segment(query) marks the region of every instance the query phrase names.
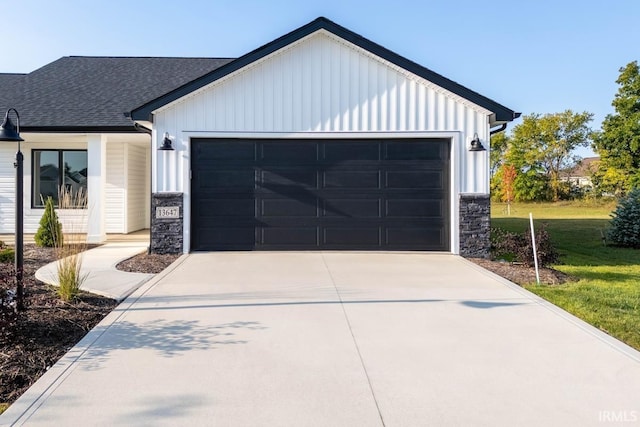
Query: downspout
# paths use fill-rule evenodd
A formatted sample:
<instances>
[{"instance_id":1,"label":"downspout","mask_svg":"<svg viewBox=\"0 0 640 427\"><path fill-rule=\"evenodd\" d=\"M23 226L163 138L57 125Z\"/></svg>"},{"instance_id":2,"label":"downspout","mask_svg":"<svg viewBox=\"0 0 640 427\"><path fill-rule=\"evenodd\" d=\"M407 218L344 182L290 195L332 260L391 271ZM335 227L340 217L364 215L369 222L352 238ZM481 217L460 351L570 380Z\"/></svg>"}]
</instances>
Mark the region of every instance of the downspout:
<instances>
[{"instance_id":1,"label":"downspout","mask_svg":"<svg viewBox=\"0 0 640 427\"><path fill-rule=\"evenodd\" d=\"M152 213L152 194L150 190L149 194L150 208L148 212L149 216L150 234L150 238L149 245L147 253L150 254L151 252L151 237ZM148 135L152 136L152 130L145 127L135 122L134 123L134 128L138 131L143 133L147 133ZM151 184L152 178L152 168L150 165L150 169L149 173L150 175L149 179ZM153 140L150 145L151 145L150 149L154 148L153 147Z\"/></svg>"},{"instance_id":2,"label":"downspout","mask_svg":"<svg viewBox=\"0 0 640 427\"><path fill-rule=\"evenodd\" d=\"M507 124L505 123L503 123L500 127L496 129L490 130L490 135L493 135L503 131L507 128Z\"/></svg>"}]
</instances>

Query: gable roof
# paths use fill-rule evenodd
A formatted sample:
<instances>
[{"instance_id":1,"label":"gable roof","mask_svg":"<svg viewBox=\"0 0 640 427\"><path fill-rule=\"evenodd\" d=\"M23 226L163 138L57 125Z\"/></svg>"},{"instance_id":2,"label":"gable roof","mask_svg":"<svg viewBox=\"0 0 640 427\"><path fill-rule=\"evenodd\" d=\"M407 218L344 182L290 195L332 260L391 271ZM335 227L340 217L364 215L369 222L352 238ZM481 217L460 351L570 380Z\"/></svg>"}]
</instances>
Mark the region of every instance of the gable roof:
<instances>
[{"instance_id":1,"label":"gable roof","mask_svg":"<svg viewBox=\"0 0 640 427\"><path fill-rule=\"evenodd\" d=\"M520 116L520 114L427 68L405 58L325 18L319 17L313 21L237 59L159 97L139 106L130 112L133 120L152 121L152 112L258 60L319 30L325 30L404 69L421 77L490 111L495 114L495 122L500 123L509 122Z\"/></svg>"},{"instance_id":2,"label":"gable roof","mask_svg":"<svg viewBox=\"0 0 640 427\"><path fill-rule=\"evenodd\" d=\"M151 57L97 57L72 56L61 58L28 74L0 74L0 112L12 107L20 111L21 131L115 131L135 132L134 123L125 114L138 105L150 101L231 61L227 58L173 58Z\"/></svg>"}]
</instances>

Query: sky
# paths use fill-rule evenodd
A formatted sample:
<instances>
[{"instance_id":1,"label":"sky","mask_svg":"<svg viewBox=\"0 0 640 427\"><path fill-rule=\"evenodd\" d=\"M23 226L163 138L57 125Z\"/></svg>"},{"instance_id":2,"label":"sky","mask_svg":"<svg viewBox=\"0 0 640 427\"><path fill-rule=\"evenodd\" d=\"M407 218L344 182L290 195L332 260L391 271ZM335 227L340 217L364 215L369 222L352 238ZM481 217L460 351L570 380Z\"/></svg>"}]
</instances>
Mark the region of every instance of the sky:
<instances>
[{"instance_id":1,"label":"sky","mask_svg":"<svg viewBox=\"0 0 640 427\"><path fill-rule=\"evenodd\" d=\"M514 110L526 114L547 114L571 109L577 112L587 111L595 114L591 127L598 130L605 116L613 112L611 102L618 88L616 81L621 67L640 58L640 0L554 0L494 0L490 2L462 0L357 0L183 0L179 1L137 0L0 0L2 7L0 38L3 42L0 72L28 73L61 57L70 55L119 56L238 57L321 16L325 17L395 52ZM591 155L590 150L582 150L581 155Z\"/></svg>"}]
</instances>

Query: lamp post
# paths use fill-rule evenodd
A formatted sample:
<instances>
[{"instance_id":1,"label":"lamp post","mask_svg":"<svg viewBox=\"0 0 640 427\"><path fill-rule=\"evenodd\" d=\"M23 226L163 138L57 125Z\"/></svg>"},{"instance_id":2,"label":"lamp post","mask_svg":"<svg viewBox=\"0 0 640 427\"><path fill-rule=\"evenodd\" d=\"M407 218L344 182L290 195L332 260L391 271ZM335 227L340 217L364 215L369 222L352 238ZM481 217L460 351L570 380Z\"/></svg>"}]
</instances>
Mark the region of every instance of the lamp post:
<instances>
[{"instance_id":1,"label":"lamp post","mask_svg":"<svg viewBox=\"0 0 640 427\"><path fill-rule=\"evenodd\" d=\"M17 109L11 108L6 111L4 120L0 126L0 141L17 142L18 146L14 166L16 170L15 235L15 268L16 290L16 309L20 311L24 310L23 266L23 162L24 158L20 148L20 142L24 140L19 136L20 128L20 119ZM15 112L16 120L15 126L9 117L11 111Z\"/></svg>"}]
</instances>

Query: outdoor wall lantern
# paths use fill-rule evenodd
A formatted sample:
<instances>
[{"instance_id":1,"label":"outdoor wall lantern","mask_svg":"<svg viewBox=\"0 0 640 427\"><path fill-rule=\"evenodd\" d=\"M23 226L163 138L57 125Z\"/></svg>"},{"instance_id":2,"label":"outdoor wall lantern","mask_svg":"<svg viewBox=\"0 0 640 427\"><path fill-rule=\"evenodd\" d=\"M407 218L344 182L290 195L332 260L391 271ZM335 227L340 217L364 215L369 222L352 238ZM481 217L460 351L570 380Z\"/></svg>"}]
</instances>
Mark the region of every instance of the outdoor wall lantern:
<instances>
[{"instance_id":1,"label":"outdoor wall lantern","mask_svg":"<svg viewBox=\"0 0 640 427\"><path fill-rule=\"evenodd\" d=\"M20 148L20 142L25 141L20 136L20 119L17 109L11 108L6 111L4 120L0 126L0 141L13 142L17 142L17 151L14 166L16 170L15 235L15 270L16 292L16 310L20 311L24 310L23 266L23 162L24 158ZM16 125L14 125L9 116L10 112L14 112L16 117Z\"/></svg>"},{"instance_id":2,"label":"outdoor wall lantern","mask_svg":"<svg viewBox=\"0 0 640 427\"><path fill-rule=\"evenodd\" d=\"M172 145L172 140L171 142L170 136L168 132L165 132L162 146L159 147L158 150L167 151L174 151L174 149Z\"/></svg>"},{"instance_id":3,"label":"outdoor wall lantern","mask_svg":"<svg viewBox=\"0 0 640 427\"><path fill-rule=\"evenodd\" d=\"M482 144L479 138L477 133L474 133L474 136L472 140L471 139L471 144L469 150L470 151L474 152L479 151L486 151L485 147Z\"/></svg>"}]
</instances>

